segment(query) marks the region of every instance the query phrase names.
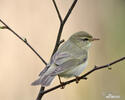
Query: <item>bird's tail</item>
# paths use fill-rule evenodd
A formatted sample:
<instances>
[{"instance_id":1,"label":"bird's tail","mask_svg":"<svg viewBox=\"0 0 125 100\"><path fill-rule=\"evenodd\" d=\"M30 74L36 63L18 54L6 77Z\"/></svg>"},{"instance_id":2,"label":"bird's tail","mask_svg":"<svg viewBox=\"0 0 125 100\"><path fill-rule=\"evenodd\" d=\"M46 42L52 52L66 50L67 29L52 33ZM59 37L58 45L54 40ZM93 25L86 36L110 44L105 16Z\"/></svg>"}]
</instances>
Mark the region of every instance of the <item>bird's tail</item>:
<instances>
[{"instance_id":1,"label":"bird's tail","mask_svg":"<svg viewBox=\"0 0 125 100\"><path fill-rule=\"evenodd\" d=\"M49 86L54 78L56 77L54 76L48 75L44 75L42 76L31 84L31 85L35 85L33 86L38 85L42 85L44 87Z\"/></svg>"}]
</instances>

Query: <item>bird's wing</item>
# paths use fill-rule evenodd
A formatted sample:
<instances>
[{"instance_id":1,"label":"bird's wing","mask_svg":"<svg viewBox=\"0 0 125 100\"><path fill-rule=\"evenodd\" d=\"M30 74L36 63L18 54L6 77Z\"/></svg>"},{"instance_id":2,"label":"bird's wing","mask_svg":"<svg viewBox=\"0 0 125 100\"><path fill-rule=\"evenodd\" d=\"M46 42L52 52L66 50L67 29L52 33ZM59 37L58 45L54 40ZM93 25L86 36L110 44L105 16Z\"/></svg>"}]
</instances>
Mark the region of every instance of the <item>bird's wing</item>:
<instances>
[{"instance_id":1,"label":"bird's wing","mask_svg":"<svg viewBox=\"0 0 125 100\"><path fill-rule=\"evenodd\" d=\"M76 67L80 64L80 60L78 59L72 59L68 61L67 61L62 64L57 66L54 71L49 74L52 75L57 75L64 72L74 68L75 67Z\"/></svg>"},{"instance_id":2,"label":"bird's wing","mask_svg":"<svg viewBox=\"0 0 125 100\"><path fill-rule=\"evenodd\" d=\"M66 53L62 53L56 52L52 57L50 60L50 61L44 69L40 72L39 76L43 76L43 75L48 69L50 67L52 63L55 63L56 65L60 64L59 65L64 62L66 61L64 60L67 60L71 57L70 56L69 54L65 52ZM64 58L65 58L65 59L64 59Z\"/></svg>"},{"instance_id":3,"label":"bird's wing","mask_svg":"<svg viewBox=\"0 0 125 100\"><path fill-rule=\"evenodd\" d=\"M49 66L47 66L40 72L39 76L43 76L44 73L48 70Z\"/></svg>"},{"instance_id":4,"label":"bird's wing","mask_svg":"<svg viewBox=\"0 0 125 100\"><path fill-rule=\"evenodd\" d=\"M67 52L60 52L62 53L56 52L58 53L55 53L52 59L52 62L57 65L60 65L69 60L73 58L71 54Z\"/></svg>"},{"instance_id":5,"label":"bird's wing","mask_svg":"<svg viewBox=\"0 0 125 100\"><path fill-rule=\"evenodd\" d=\"M73 57L73 56L66 52L62 52L64 53L59 53L53 58L53 62L56 66L56 68L49 74L52 75L57 75L61 73L69 70L73 68L78 66L80 64L84 62L79 59Z\"/></svg>"},{"instance_id":6,"label":"bird's wing","mask_svg":"<svg viewBox=\"0 0 125 100\"><path fill-rule=\"evenodd\" d=\"M57 65L59 65L63 63L67 60L70 59L71 56L67 53L65 52L62 53L56 52L52 57L50 60L50 61L44 69L40 72L39 76L43 76L43 75L48 69L51 65L53 63ZM65 58L65 59L64 60L64 58Z\"/></svg>"}]
</instances>

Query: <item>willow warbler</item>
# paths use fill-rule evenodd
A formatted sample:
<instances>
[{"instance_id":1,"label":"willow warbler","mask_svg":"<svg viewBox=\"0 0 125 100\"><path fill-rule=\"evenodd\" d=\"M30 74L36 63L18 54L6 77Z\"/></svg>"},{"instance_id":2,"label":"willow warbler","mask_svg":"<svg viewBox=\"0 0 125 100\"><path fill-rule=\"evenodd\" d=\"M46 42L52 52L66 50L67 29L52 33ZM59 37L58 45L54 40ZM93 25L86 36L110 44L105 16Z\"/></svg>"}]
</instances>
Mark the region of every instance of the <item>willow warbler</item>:
<instances>
[{"instance_id":1,"label":"willow warbler","mask_svg":"<svg viewBox=\"0 0 125 100\"><path fill-rule=\"evenodd\" d=\"M52 57L49 63L43 70L40 74L40 78L32 83L32 85L41 85L45 87L50 85L50 84L55 77L57 75L61 77L65 77L67 78L74 77L78 77L83 71L87 65L88 54L88 50L91 44L91 42L95 40L99 40L100 39L94 38L89 34L86 32L82 31L74 33L66 42L65 42L59 47L57 51ZM49 68L47 67L50 66Z\"/></svg>"}]
</instances>

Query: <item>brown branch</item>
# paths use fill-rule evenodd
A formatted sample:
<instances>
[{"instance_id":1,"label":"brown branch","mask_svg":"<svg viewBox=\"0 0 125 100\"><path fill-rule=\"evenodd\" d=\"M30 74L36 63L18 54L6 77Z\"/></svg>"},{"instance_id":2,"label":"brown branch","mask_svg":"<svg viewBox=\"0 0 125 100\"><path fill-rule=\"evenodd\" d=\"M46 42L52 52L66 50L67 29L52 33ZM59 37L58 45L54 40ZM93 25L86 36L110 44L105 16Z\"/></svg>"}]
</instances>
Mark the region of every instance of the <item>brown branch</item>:
<instances>
[{"instance_id":1,"label":"brown branch","mask_svg":"<svg viewBox=\"0 0 125 100\"><path fill-rule=\"evenodd\" d=\"M60 41L59 44L60 46L65 40L64 39Z\"/></svg>"},{"instance_id":2,"label":"brown branch","mask_svg":"<svg viewBox=\"0 0 125 100\"><path fill-rule=\"evenodd\" d=\"M62 19L61 15L59 11L56 3L55 0L52 0L56 10L58 16L60 21L60 23L62 23Z\"/></svg>"},{"instance_id":3,"label":"brown branch","mask_svg":"<svg viewBox=\"0 0 125 100\"><path fill-rule=\"evenodd\" d=\"M104 68L108 68L114 64L115 64L121 61L125 60L125 57L123 57L121 58L116 60L108 64L101 66L96 66L92 69L83 75L78 78L78 82L79 81L83 79L88 79L86 77L93 72L97 70L103 69ZM42 97L45 93L46 94L59 88L63 86L65 86L71 83L76 82L76 78L73 79L65 82L62 83L64 84L60 84L49 89L44 91L43 93L42 91Z\"/></svg>"},{"instance_id":4,"label":"brown branch","mask_svg":"<svg viewBox=\"0 0 125 100\"><path fill-rule=\"evenodd\" d=\"M10 31L17 37L22 41L35 53L46 66L47 64L46 62L38 53L28 42L26 38L24 39L20 36L13 30L4 22L0 19L0 21L4 26L1 27L1 29L8 29Z\"/></svg>"}]
</instances>

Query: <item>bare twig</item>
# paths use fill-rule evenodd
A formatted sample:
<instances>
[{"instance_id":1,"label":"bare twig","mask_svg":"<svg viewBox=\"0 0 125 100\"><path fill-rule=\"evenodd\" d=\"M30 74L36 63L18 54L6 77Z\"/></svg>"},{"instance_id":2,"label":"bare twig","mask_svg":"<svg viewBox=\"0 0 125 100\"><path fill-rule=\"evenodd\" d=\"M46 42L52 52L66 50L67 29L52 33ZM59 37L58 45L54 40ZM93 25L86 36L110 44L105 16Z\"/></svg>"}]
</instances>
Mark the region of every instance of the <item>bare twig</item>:
<instances>
[{"instance_id":1,"label":"bare twig","mask_svg":"<svg viewBox=\"0 0 125 100\"><path fill-rule=\"evenodd\" d=\"M110 66L119 62L125 60L125 57L123 57L121 58L116 60L108 64L101 66L96 66L92 69L83 75L78 78L79 82L81 79L88 79L86 77L93 72L97 70L110 67ZM46 94L59 88L63 86L65 86L71 83L76 82L76 78L73 79L65 82L62 83L64 84L60 84L49 89L44 91L43 93L42 91L42 97L45 93Z\"/></svg>"},{"instance_id":2,"label":"bare twig","mask_svg":"<svg viewBox=\"0 0 125 100\"><path fill-rule=\"evenodd\" d=\"M36 54L45 65L47 65L46 61L41 57L38 53L28 42L26 38L24 39L20 36L13 30L4 22L0 19L0 21L4 26L3 25L2 29L8 29L10 31L22 41Z\"/></svg>"},{"instance_id":3,"label":"bare twig","mask_svg":"<svg viewBox=\"0 0 125 100\"><path fill-rule=\"evenodd\" d=\"M65 40L64 39L60 41L59 44L60 46Z\"/></svg>"},{"instance_id":4,"label":"bare twig","mask_svg":"<svg viewBox=\"0 0 125 100\"><path fill-rule=\"evenodd\" d=\"M56 3L55 0L52 0L56 10L58 16L60 21L60 23L62 23L62 19L61 15L59 11Z\"/></svg>"},{"instance_id":5,"label":"bare twig","mask_svg":"<svg viewBox=\"0 0 125 100\"><path fill-rule=\"evenodd\" d=\"M66 15L67 16L65 16L63 21L61 21L60 28L59 29L57 38L54 50L53 51L52 55L56 52L59 46L59 44L62 33L63 28L66 22L70 15L78 0L74 0L71 6ZM59 13L57 6L54 8L57 8L56 10L57 12L59 17L60 16L60 12L59 14L58 11ZM56 5L55 0L53 0L54 5ZM60 20L60 17L59 18Z\"/></svg>"},{"instance_id":6,"label":"bare twig","mask_svg":"<svg viewBox=\"0 0 125 100\"><path fill-rule=\"evenodd\" d=\"M0 29L7 29L7 27L5 26L0 26Z\"/></svg>"}]
</instances>

